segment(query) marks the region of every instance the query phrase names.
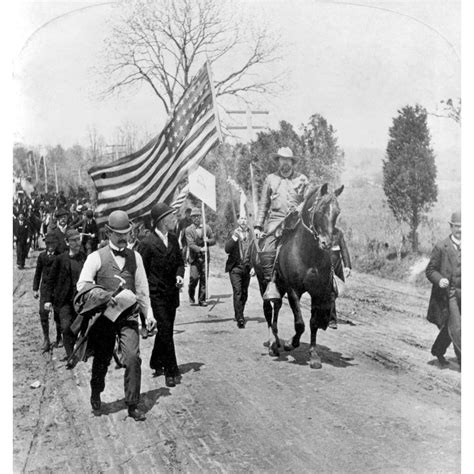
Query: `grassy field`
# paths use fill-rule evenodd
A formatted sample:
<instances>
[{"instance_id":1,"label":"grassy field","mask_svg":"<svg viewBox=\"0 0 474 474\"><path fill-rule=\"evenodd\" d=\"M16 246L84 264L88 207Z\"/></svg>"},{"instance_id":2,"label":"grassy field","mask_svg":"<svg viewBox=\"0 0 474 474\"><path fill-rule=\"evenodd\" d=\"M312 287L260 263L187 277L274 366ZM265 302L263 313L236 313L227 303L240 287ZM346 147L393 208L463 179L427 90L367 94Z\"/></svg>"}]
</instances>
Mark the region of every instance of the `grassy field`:
<instances>
[{"instance_id":1,"label":"grassy field","mask_svg":"<svg viewBox=\"0 0 474 474\"><path fill-rule=\"evenodd\" d=\"M403 258L401 262L396 260L396 251L400 246L403 235L408 235L408 226L397 223L388 207L382 185L382 169L383 151L375 150L360 150L356 152L346 152L346 168L342 178L345 189L339 200L341 208L339 227L344 231L350 250L354 268L398 279L410 278L414 281L424 281L416 275L425 271L423 263L429 255L434 244L449 234L448 219L453 211L461 208L461 192L460 165L448 155L437 157L438 177L443 175L443 179L438 179L438 200L419 228L420 253L416 255L411 254L408 242L403 248Z\"/></svg>"}]
</instances>

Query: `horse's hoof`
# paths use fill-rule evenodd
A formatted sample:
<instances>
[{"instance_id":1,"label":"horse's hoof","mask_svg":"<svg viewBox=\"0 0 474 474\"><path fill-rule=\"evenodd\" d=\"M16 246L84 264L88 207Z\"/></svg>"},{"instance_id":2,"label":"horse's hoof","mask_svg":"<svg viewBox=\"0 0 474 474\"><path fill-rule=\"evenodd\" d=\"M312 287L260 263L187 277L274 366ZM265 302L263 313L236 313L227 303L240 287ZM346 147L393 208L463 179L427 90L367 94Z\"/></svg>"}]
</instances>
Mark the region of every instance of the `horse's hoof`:
<instances>
[{"instance_id":1,"label":"horse's hoof","mask_svg":"<svg viewBox=\"0 0 474 474\"><path fill-rule=\"evenodd\" d=\"M278 357L280 354L280 352L277 344L275 343L274 343L270 346L269 351L269 355L271 356Z\"/></svg>"},{"instance_id":2,"label":"horse's hoof","mask_svg":"<svg viewBox=\"0 0 474 474\"><path fill-rule=\"evenodd\" d=\"M320 359L319 358L317 359L310 360L310 368L313 369L320 369L322 368L322 364Z\"/></svg>"},{"instance_id":3,"label":"horse's hoof","mask_svg":"<svg viewBox=\"0 0 474 474\"><path fill-rule=\"evenodd\" d=\"M284 350L289 352L293 350L294 349L291 343L287 342L286 341L283 345Z\"/></svg>"}]
</instances>

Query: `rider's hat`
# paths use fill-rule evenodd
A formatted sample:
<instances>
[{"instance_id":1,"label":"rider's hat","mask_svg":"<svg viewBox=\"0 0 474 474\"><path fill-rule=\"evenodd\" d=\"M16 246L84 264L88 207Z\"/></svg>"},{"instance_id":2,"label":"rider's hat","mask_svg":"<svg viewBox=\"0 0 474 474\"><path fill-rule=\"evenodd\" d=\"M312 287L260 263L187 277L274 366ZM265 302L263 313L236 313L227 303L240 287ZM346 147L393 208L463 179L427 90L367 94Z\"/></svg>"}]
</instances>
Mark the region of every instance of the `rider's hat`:
<instances>
[{"instance_id":1,"label":"rider's hat","mask_svg":"<svg viewBox=\"0 0 474 474\"><path fill-rule=\"evenodd\" d=\"M271 156L274 160L281 157L286 158L291 158L293 162L294 163L299 157L294 155L292 151L289 147L280 147L276 153L272 153Z\"/></svg>"}]
</instances>

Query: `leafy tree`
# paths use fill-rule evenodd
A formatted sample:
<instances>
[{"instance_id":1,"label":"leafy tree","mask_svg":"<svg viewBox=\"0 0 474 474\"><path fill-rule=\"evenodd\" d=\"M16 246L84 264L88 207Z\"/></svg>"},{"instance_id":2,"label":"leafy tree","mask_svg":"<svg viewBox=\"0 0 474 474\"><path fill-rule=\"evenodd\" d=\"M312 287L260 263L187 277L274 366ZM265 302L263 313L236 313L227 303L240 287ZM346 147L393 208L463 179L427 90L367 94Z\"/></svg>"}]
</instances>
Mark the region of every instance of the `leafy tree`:
<instances>
[{"instance_id":1,"label":"leafy tree","mask_svg":"<svg viewBox=\"0 0 474 474\"><path fill-rule=\"evenodd\" d=\"M310 117L308 124L302 126L303 132L301 141L304 160L302 165L302 169L313 183L320 184L327 182L336 183L341 173L344 161L344 153L338 146L334 128L325 118L318 114L315 114Z\"/></svg>"},{"instance_id":2,"label":"leafy tree","mask_svg":"<svg viewBox=\"0 0 474 474\"><path fill-rule=\"evenodd\" d=\"M436 168L433 150L430 146L430 136L427 124L427 113L424 107L417 105L415 107L407 106L398 111L398 116L393 119L393 124L389 130L390 139L386 151L386 158L383 162L383 188L388 200L388 204L398 222L404 222L408 224L410 229L409 238L413 251L418 251L418 227L424 214L428 212L437 199Z\"/></svg>"},{"instance_id":3,"label":"leafy tree","mask_svg":"<svg viewBox=\"0 0 474 474\"><path fill-rule=\"evenodd\" d=\"M123 14L108 40L105 52L106 67L102 71L109 85L103 92L105 96L131 86L145 85L151 89L168 115L191 81L193 75L207 58L214 65L216 95L242 96L240 94L267 92L274 82L261 80L260 66L278 60L278 46L265 29L252 28L249 18L244 23L237 20L233 3L214 0L136 0L132 2L120 2L118 9L123 7ZM221 62L224 73L219 77Z\"/></svg>"}]
</instances>

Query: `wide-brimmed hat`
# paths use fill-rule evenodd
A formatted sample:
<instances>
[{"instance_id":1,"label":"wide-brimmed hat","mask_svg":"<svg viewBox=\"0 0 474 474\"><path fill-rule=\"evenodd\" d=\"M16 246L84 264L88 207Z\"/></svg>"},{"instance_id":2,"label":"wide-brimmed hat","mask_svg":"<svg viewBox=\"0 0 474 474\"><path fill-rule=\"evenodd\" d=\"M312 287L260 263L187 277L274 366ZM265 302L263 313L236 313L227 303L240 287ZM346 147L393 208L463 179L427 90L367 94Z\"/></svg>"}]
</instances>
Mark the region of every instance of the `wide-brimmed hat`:
<instances>
[{"instance_id":1,"label":"wide-brimmed hat","mask_svg":"<svg viewBox=\"0 0 474 474\"><path fill-rule=\"evenodd\" d=\"M449 224L454 225L461 225L461 212L457 211L459 212L453 212L450 219Z\"/></svg>"},{"instance_id":2,"label":"wide-brimmed hat","mask_svg":"<svg viewBox=\"0 0 474 474\"><path fill-rule=\"evenodd\" d=\"M196 208L192 208L191 214L191 218L193 216L201 216L201 210L199 208L195 207Z\"/></svg>"},{"instance_id":3,"label":"wide-brimmed hat","mask_svg":"<svg viewBox=\"0 0 474 474\"><path fill-rule=\"evenodd\" d=\"M121 233L128 233L132 228L127 213L124 211L118 210L111 213L108 218L108 222L105 227L112 232Z\"/></svg>"},{"instance_id":4,"label":"wide-brimmed hat","mask_svg":"<svg viewBox=\"0 0 474 474\"><path fill-rule=\"evenodd\" d=\"M173 208L167 204L163 202L159 202L152 207L151 212L151 217L154 224L155 224L166 216L174 212Z\"/></svg>"},{"instance_id":5,"label":"wide-brimmed hat","mask_svg":"<svg viewBox=\"0 0 474 474\"><path fill-rule=\"evenodd\" d=\"M271 156L274 159L281 158L279 157L286 158L291 158L293 162L300 158L299 157L293 154L292 150L288 147L280 147L276 153L272 153Z\"/></svg>"}]
</instances>

